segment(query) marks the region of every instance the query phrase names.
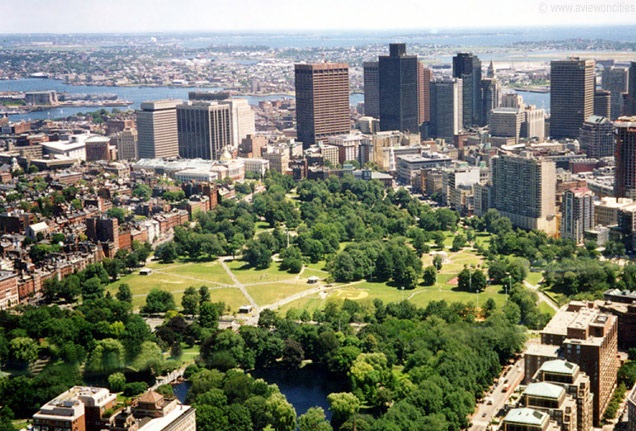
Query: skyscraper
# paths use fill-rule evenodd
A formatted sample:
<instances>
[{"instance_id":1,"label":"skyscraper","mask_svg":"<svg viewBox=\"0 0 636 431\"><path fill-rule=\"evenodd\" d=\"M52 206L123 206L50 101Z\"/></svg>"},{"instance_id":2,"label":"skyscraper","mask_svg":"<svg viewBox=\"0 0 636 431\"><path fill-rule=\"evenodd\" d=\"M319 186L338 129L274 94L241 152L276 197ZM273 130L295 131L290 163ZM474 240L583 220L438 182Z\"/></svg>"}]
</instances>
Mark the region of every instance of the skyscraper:
<instances>
[{"instance_id":1,"label":"skyscraper","mask_svg":"<svg viewBox=\"0 0 636 431\"><path fill-rule=\"evenodd\" d=\"M418 124L421 125L422 123L430 121L430 84L432 77L431 69L424 66L424 64L418 61L418 78L417 82L418 94Z\"/></svg>"},{"instance_id":2,"label":"skyscraper","mask_svg":"<svg viewBox=\"0 0 636 431\"><path fill-rule=\"evenodd\" d=\"M179 155L184 158L199 158L211 160L218 160L226 147L230 146L232 142L232 133L231 110L230 105L216 102L197 102L188 102L177 106L177 114Z\"/></svg>"},{"instance_id":3,"label":"skyscraper","mask_svg":"<svg viewBox=\"0 0 636 431\"><path fill-rule=\"evenodd\" d=\"M614 189L616 197L636 198L636 117L621 117L614 122L615 130L615 174Z\"/></svg>"},{"instance_id":4,"label":"skyscraper","mask_svg":"<svg viewBox=\"0 0 636 431\"><path fill-rule=\"evenodd\" d=\"M181 102L174 100L161 100L152 102L145 102L141 104L141 110L137 114L138 144L138 154L139 158L148 158L175 157L179 155L176 112L176 106Z\"/></svg>"},{"instance_id":5,"label":"skyscraper","mask_svg":"<svg viewBox=\"0 0 636 431\"><path fill-rule=\"evenodd\" d=\"M567 60L551 62L551 83L550 90L551 94L550 105L551 110L550 135L554 138L578 138L579 129L583 123L594 111L594 97L595 89L594 60L581 60L577 58L571 58Z\"/></svg>"},{"instance_id":6,"label":"skyscraper","mask_svg":"<svg viewBox=\"0 0 636 431\"><path fill-rule=\"evenodd\" d=\"M611 113L609 119L613 120L617 118L621 115L623 108L623 99L628 90L628 67L614 66L603 69L602 74L602 89L610 91L610 97Z\"/></svg>"},{"instance_id":7,"label":"skyscraper","mask_svg":"<svg viewBox=\"0 0 636 431\"><path fill-rule=\"evenodd\" d=\"M437 138L442 138L452 143L454 136L461 130L462 114L462 79L443 78L430 82L430 96L431 100L430 107L430 121L428 127L428 137Z\"/></svg>"},{"instance_id":8,"label":"skyscraper","mask_svg":"<svg viewBox=\"0 0 636 431\"><path fill-rule=\"evenodd\" d=\"M630 116L636 115L636 62L631 62L628 73L627 86L627 94L624 103L624 114Z\"/></svg>"},{"instance_id":9,"label":"skyscraper","mask_svg":"<svg viewBox=\"0 0 636 431\"><path fill-rule=\"evenodd\" d=\"M608 90L596 89L594 96L594 107L593 111L594 115L601 116L601 117L610 118L611 114L611 94Z\"/></svg>"},{"instance_id":10,"label":"skyscraper","mask_svg":"<svg viewBox=\"0 0 636 431\"><path fill-rule=\"evenodd\" d=\"M579 139L581 150L585 152L588 157L600 158L601 157L609 157L614 155L614 128L612 123L607 118L594 115L587 118L580 128Z\"/></svg>"},{"instance_id":11,"label":"skyscraper","mask_svg":"<svg viewBox=\"0 0 636 431\"><path fill-rule=\"evenodd\" d=\"M493 110L499 107L500 101L500 86L498 81L494 78L483 78L480 83L480 101L481 105L480 110L480 117L478 125L483 126L490 124L491 114Z\"/></svg>"},{"instance_id":12,"label":"skyscraper","mask_svg":"<svg viewBox=\"0 0 636 431\"><path fill-rule=\"evenodd\" d=\"M503 155L492 158L492 184L491 201L495 208L504 216L509 218L514 226L529 230L534 229L541 230L550 235L556 234L556 166L554 160L543 158L536 158L527 152L520 155Z\"/></svg>"},{"instance_id":13,"label":"skyscraper","mask_svg":"<svg viewBox=\"0 0 636 431\"><path fill-rule=\"evenodd\" d=\"M296 119L297 125L297 137L303 144L303 148L307 148L318 141L329 136L350 133L349 86L348 65L344 63L320 63L316 64L295 64Z\"/></svg>"},{"instance_id":14,"label":"skyscraper","mask_svg":"<svg viewBox=\"0 0 636 431\"><path fill-rule=\"evenodd\" d=\"M390 56L379 56L380 127L382 131L393 130L415 133L419 132L418 85L418 64L417 55L406 55L406 44L402 43L390 44Z\"/></svg>"},{"instance_id":15,"label":"skyscraper","mask_svg":"<svg viewBox=\"0 0 636 431\"><path fill-rule=\"evenodd\" d=\"M462 79L463 84L463 115L462 124L464 128L469 128L475 125L479 125L482 118L481 107L482 109L481 96L481 81L482 75L480 59L471 53L458 53L453 59L453 77Z\"/></svg>"},{"instance_id":16,"label":"skyscraper","mask_svg":"<svg viewBox=\"0 0 636 431\"><path fill-rule=\"evenodd\" d=\"M573 240L577 244L582 244L584 241L584 235L585 231L591 229L594 225L594 195L588 188L585 187L576 189L568 190L564 192L561 210L562 217L561 220L561 238Z\"/></svg>"},{"instance_id":17,"label":"skyscraper","mask_svg":"<svg viewBox=\"0 0 636 431\"><path fill-rule=\"evenodd\" d=\"M379 74L379 62L364 62L363 65L364 91L364 112L365 116L370 116L378 119L380 115Z\"/></svg>"},{"instance_id":18,"label":"skyscraper","mask_svg":"<svg viewBox=\"0 0 636 431\"><path fill-rule=\"evenodd\" d=\"M232 98L219 102L222 104L229 106L231 119L232 135L230 146L233 148L238 148L244 138L245 138L249 135L255 135L255 116L253 111L247 100L248 99L236 99Z\"/></svg>"}]
</instances>

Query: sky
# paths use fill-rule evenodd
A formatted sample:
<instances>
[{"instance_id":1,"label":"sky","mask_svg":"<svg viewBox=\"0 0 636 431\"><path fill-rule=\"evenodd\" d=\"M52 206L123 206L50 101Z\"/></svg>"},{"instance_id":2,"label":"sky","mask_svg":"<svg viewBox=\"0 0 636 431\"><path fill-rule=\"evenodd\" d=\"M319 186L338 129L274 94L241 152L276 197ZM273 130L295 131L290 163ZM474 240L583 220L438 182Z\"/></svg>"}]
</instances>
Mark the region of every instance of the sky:
<instances>
[{"instance_id":1,"label":"sky","mask_svg":"<svg viewBox=\"0 0 636 431\"><path fill-rule=\"evenodd\" d=\"M577 26L619 24L636 24L636 0L363 0L98 0L0 0L0 33L75 33L207 31L214 32L239 31L368 30L425 29L431 31L453 28L494 28L524 26Z\"/></svg>"}]
</instances>

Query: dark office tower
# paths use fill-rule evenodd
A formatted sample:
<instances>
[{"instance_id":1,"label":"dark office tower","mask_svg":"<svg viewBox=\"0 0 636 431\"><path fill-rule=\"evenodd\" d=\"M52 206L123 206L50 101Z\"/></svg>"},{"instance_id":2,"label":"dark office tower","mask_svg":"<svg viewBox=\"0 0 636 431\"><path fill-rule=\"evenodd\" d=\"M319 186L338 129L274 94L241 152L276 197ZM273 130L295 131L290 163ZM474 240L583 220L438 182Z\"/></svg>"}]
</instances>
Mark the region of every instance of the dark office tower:
<instances>
[{"instance_id":1,"label":"dark office tower","mask_svg":"<svg viewBox=\"0 0 636 431\"><path fill-rule=\"evenodd\" d=\"M216 102L188 102L177 107L177 121L179 148L179 155L184 158L199 158L211 160L218 160L226 147L230 146L232 142L232 122L230 105Z\"/></svg>"},{"instance_id":2,"label":"dark office tower","mask_svg":"<svg viewBox=\"0 0 636 431\"><path fill-rule=\"evenodd\" d=\"M550 92L551 96L550 105L551 116L550 125L550 135L554 138L574 138L578 137L580 127L583 123L594 111L595 78L594 69L595 64L594 60L581 60L577 58L571 58L567 60L551 61L551 81Z\"/></svg>"},{"instance_id":3,"label":"dark office tower","mask_svg":"<svg viewBox=\"0 0 636 431\"><path fill-rule=\"evenodd\" d=\"M432 75L431 69L425 67L424 64L418 61L418 83L417 81L418 89L418 122L421 126L422 123L430 121L430 86Z\"/></svg>"},{"instance_id":4,"label":"dark office tower","mask_svg":"<svg viewBox=\"0 0 636 431\"><path fill-rule=\"evenodd\" d=\"M316 64L295 64L295 71L296 113L297 131L297 138L302 142L305 149L321 140L334 135L346 134L350 132L349 84L348 65L344 63L318 63Z\"/></svg>"},{"instance_id":5,"label":"dark office tower","mask_svg":"<svg viewBox=\"0 0 636 431\"><path fill-rule=\"evenodd\" d=\"M615 132L615 176L614 183L616 197L624 197L636 199L636 117L621 117L614 122Z\"/></svg>"},{"instance_id":6,"label":"dark office tower","mask_svg":"<svg viewBox=\"0 0 636 431\"><path fill-rule=\"evenodd\" d=\"M380 111L379 104L380 106L379 87L379 62L363 62L364 86L364 114L378 119L380 115Z\"/></svg>"},{"instance_id":7,"label":"dark office tower","mask_svg":"<svg viewBox=\"0 0 636 431\"><path fill-rule=\"evenodd\" d=\"M141 110L137 114L138 144L138 154L139 158L150 158L175 157L179 155L178 146L177 124L176 115L176 106L181 102L173 100L161 100L152 102L145 102L141 104Z\"/></svg>"},{"instance_id":8,"label":"dark office tower","mask_svg":"<svg viewBox=\"0 0 636 431\"><path fill-rule=\"evenodd\" d=\"M628 75L628 90L627 95L625 101L624 111L625 115L631 116L636 115L636 62L631 62L630 65Z\"/></svg>"},{"instance_id":9,"label":"dark office tower","mask_svg":"<svg viewBox=\"0 0 636 431\"><path fill-rule=\"evenodd\" d=\"M406 55L406 44L400 43L390 44L390 56L379 56L380 107L380 127L382 131L393 130L415 133L419 132L418 91L418 63L417 56L411 55Z\"/></svg>"},{"instance_id":10,"label":"dark office tower","mask_svg":"<svg viewBox=\"0 0 636 431\"><path fill-rule=\"evenodd\" d=\"M611 114L611 103L610 99L611 97L610 92L605 90L597 89L594 96L594 115L603 117L610 118Z\"/></svg>"},{"instance_id":11,"label":"dark office tower","mask_svg":"<svg viewBox=\"0 0 636 431\"><path fill-rule=\"evenodd\" d=\"M453 59L453 77L462 79L463 84L463 116L462 123L464 128L469 128L480 123L482 117L481 110L481 89L480 87L482 78L481 63L478 57L470 53L458 53Z\"/></svg>"},{"instance_id":12,"label":"dark office tower","mask_svg":"<svg viewBox=\"0 0 636 431\"><path fill-rule=\"evenodd\" d=\"M483 126L490 124L491 110L498 108L500 103L500 86L498 82L495 78L486 78L481 80L480 87L481 96L480 97L481 106L480 111L481 116L478 125Z\"/></svg>"},{"instance_id":13,"label":"dark office tower","mask_svg":"<svg viewBox=\"0 0 636 431\"><path fill-rule=\"evenodd\" d=\"M611 115L610 119L613 120L619 117L623 110L623 100L628 90L628 76L629 70L627 67L613 66L604 69L602 73L602 88L611 92Z\"/></svg>"},{"instance_id":14,"label":"dark office tower","mask_svg":"<svg viewBox=\"0 0 636 431\"><path fill-rule=\"evenodd\" d=\"M431 119L428 125L427 137L432 138L442 138L449 142L453 142L454 136L461 130L462 110L462 79L457 79L446 78L437 80L430 82L431 109Z\"/></svg>"},{"instance_id":15,"label":"dark office tower","mask_svg":"<svg viewBox=\"0 0 636 431\"><path fill-rule=\"evenodd\" d=\"M594 115L589 117L583 124L580 129L579 139L581 151L585 152L587 156L593 158L610 157L614 155L614 127L611 121L604 117Z\"/></svg>"}]
</instances>

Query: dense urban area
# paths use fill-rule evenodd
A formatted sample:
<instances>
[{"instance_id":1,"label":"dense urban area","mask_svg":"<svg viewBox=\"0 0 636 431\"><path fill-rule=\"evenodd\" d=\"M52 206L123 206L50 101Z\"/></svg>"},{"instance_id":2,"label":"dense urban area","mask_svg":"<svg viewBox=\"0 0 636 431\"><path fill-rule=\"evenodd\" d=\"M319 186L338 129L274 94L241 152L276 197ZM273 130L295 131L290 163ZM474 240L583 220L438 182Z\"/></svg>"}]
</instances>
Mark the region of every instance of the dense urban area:
<instances>
[{"instance_id":1,"label":"dense urban area","mask_svg":"<svg viewBox=\"0 0 636 431\"><path fill-rule=\"evenodd\" d=\"M182 34L134 35L40 35L5 35L0 43L0 431L350 431L547 431L636 430L636 64L636 42L582 39L516 41L467 49L437 35L355 45L302 41L303 35L253 37L236 44L236 36Z\"/></svg>"}]
</instances>

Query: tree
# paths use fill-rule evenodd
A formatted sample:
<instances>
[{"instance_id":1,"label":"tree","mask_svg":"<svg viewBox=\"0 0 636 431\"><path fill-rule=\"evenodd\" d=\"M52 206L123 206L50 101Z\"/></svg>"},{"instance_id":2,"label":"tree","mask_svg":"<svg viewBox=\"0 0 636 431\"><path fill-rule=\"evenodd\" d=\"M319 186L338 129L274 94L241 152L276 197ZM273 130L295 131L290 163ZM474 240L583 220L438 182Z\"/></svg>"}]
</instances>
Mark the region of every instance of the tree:
<instances>
[{"instance_id":1,"label":"tree","mask_svg":"<svg viewBox=\"0 0 636 431\"><path fill-rule=\"evenodd\" d=\"M133 196L137 197L143 200L145 200L149 199L152 195L152 190L148 185L141 183L137 183L133 189Z\"/></svg>"},{"instance_id":2,"label":"tree","mask_svg":"<svg viewBox=\"0 0 636 431\"><path fill-rule=\"evenodd\" d=\"M463 248L466 244L467 240L465 236L461 233L459 233L454 237L451 249L451 251L455 252L458 251Z\"/></svg>"},{"instance_id":3,"label":"tree","mask_svg":"<svg viewBox=\"0 0 636 431\"><path fill-rule=\"evenodd\" d=\"M106 374L123 368L125 364L125 349L121 342L115 339L109 338L98 341L95 347L91 353L86 364L86 370L93 373Z\"/></svg>"},{"instance_id":4,"label":"tree","mask_svg":"<svg viewBox=\"0 0 636 431\"><path fill-rule=\"evenodd\" d=\"M158 288L153 288L148 294L146 298L146 304L143 306L141 311L145 313L158 313L165 312L169 310L175 310L176 308L175 302L172 293L162 290Z\"/></svg>"},{"instance_id":5,"label":"tree","mask_svg":"<svg viewBox=\"0 0 636 431\"><path fill-rule=\"evenodd\" d=\"M269 423L275 431L294 431L296 428L296 412L294 408L281 393L274 393L266 400L267 418Z\"/></svg>"},{"instance_id":6,"label":"tree","mask_svg":"<svg viewBox=\"0 0 636 431\"><path fill-rule=\"evenodd\" d=\"M313 407L308 409L306 413L302 415L298 418L299 431L331 431L333 430L326 418L324 410L320 407Z\"/></svg>"},{"instance_id":7,"label":"tree","mask_svg":"<svg viewBox=\"0 0 636 431\"><path fill-rule=\"evenodd\" d=\"M431 286L435 284L436 283L437 271L435 267L431 265L423 269L423 284L427 286Z\"/></svg>"},{"instance_id":8,"label":"tree","mask_svg":"<svg viewBox=\"0 0 636 431\"><path fill-rule=\"evenodd\" d=\"M439 254L435 254L433 258L433 265L439 272L442 268L443 264L443 257Z\"/></svg>"},{"instance_id":9,"label":"tree","mask_svg":"<svg viewBox=\"0 0 636 431\"><path fill-rule=\"evenodd\" d=\"M39 348L37 342L28 337L15 337L9 343L9 353L12 360L23 365L27 365L36 360L38 356L38 352Z\"/></svg>"},{"instance_id":10,"label":"tree","mask_svg":"<svg viewBox=\"0 0 636 431\"><path fill-rule=\"evenodd\" d=\"M218 303L204 302L200 304L199 323L203 328L207 328L214 329L218 327L218 321L225 307L225 303Z\"/></svg>"},{"instance_id":11,"label":"tree","mask_svg":"<svg viewBox=\"0 0 636 431\"><path fill-rule=\"evenodd\" d=\"M188 287L185 291L181 303L184 313L193 316L197 314L199 308L200 296L195 287Z\"/></svg>"},{"instance_id":12,"label":"tree","mask_svg":"<svg viewBox=\"0 0 636 431\"><path fill-rule=\"evenodd\" d=\"M327 399L330 407L329 408L332 412L332 418L331 423L334 429L339 429L339 426L357 414L361 406L361 402L354 394L347 392L343 392L341 393L332 393L328 395Z\"/></svg>"},{"instance_id":13,"label":"tree","mask_svg":"<svg viewBox=\"0 0 636 431\"><path fill-rule=\"evenodd\" d=\"M299 273L302 269L302 254L300 249L296 246L292 246L284 249L280 254L282 261L280 267L280 269L289 271L291 273Z\"/></svg>"},{"instance_id":14,"label":"tree","mask_svg":"<svg viewBox=\"0 0 636 431\"><path fill-rule=\"evenodd\" d=\"M156 343L150 341L146 341L142 343L139 353L132 363L132 367L138 371L152 370L156 376L161 370L160 368L164 361L162 351Z\"/></svg>"},{"instance_id":15,"label":"tree","mask_svg":"<svg viewBox=\"0 0 636 431\"><path fill-rule=\"evenodd\" d=\"M107 215L109 218L116 219L118 220L119 224L123 224L125 222L126 214L125 210L123 208L119 207L113 207L107 210Z\"/></svg>"},{"instance_id":16,"label":"tree","mask_svg":"<svg viewBox=\"0 0 636 431\"><path fill-rule=\"evenodd\" d=\"M122 271L124 266L120 259L114 258L116 259L105 259L102 263L105 269L109 275L112 279L112 280L116 280L119 275Z\"/></svg>"},{"instance_id":17,"label":"tree","mask_svg":"<svg viewBox=\"0 0 636 431\"><path fill-rule=\"evenodd\" d=\"M131 303L133 298L132 292L128 284L124 283L123 283L119 285L118 290L116 294L116 299L120 300L119 301Z\"/></svg>"},{"instance_id":18,"label":"tree","mask_svg":"<svg viewBox=\"0 0 636 431\"><path fill-rule=\"evenodd\" d=\"M244 251L243 258L249 265L258 269L264 269L269 268L272 261L272 252L270 248L265 244L258 240L248 242L246 249Z\"/></svg>"},{"instance_id":19,"label":"tree","mask_svg":"<svg viewBox=\"0 0 636 431\"><path fill-rule=\"evenodd\" d=\"M175 261L179 256L176 245L173 241L169 241L156 247L155 256L163 263L171 263Z\"/></svg>"},{"instance_id":20,"label":"tree","mask_svg":"<svg viewBox=\"0 0 636 431\"><path fill-rule=\"evenodd\" d=\"M210 300L210 295L208 287L204 285L202 285L199 289L200 300L200 304L202 304L204 302L209 302Z\"/></svg>"},{"instance_id":21,"label":"tree","mask_svg":"<svg viewBox=\"0 0 636 431\"><path fill-rule=\"evenodd\" d=\"M486 288L487 284L487 279L482 270L468 268L464 268L458 275L458 288L461 290L471 292L481 292Z\"/></svg>"},{"instance_id":22,"label":"tree","mask_svg":"<svg viewBox=\"0 0 636 431\"><path fill-rule=\"evenodd\" d=\"M93 300L98 299L103 297L104 293L104 288L101 281L98 277L93 277L83 282L82 288L82 297L83 301Z\"/></svg>"},{"instance_id":23,"label":"tree","mask_svg":"<svg viewBox=\"0 0 636 431\"><path fill-rule=\"evenodd\" d=\"M119 372L111 374L108 378L108 386L111 392L120 392L124 390L126 383L126 378L124 374Z\"/></svg>"}]
</instances>

